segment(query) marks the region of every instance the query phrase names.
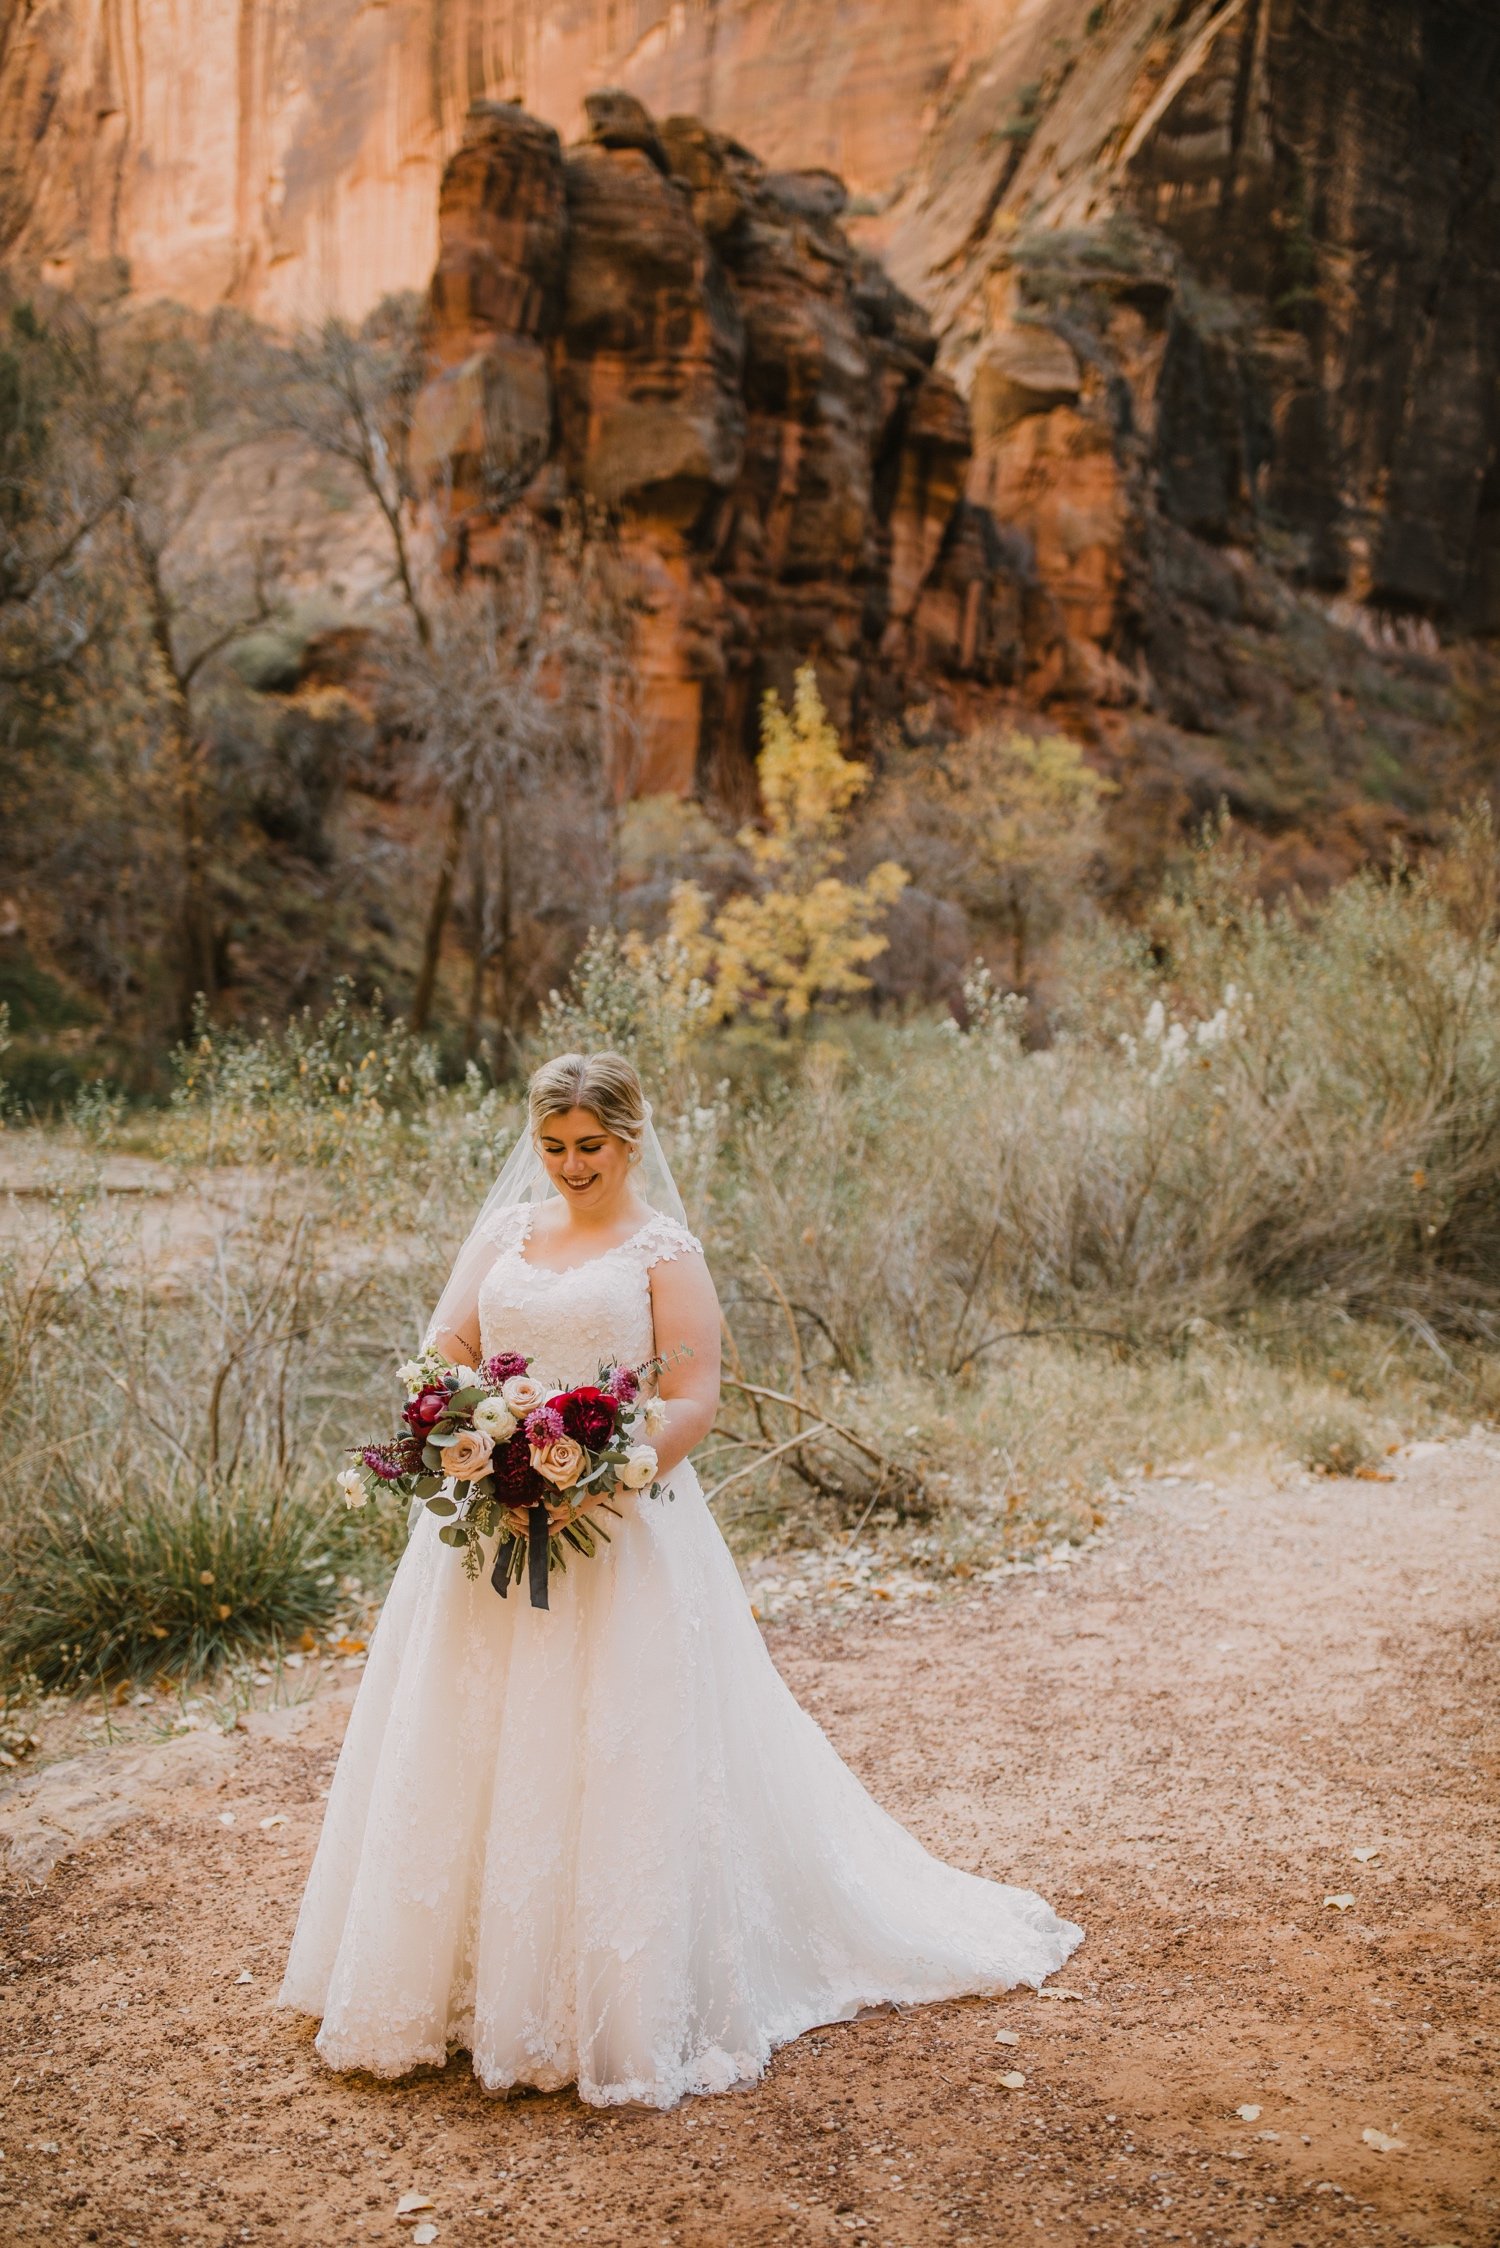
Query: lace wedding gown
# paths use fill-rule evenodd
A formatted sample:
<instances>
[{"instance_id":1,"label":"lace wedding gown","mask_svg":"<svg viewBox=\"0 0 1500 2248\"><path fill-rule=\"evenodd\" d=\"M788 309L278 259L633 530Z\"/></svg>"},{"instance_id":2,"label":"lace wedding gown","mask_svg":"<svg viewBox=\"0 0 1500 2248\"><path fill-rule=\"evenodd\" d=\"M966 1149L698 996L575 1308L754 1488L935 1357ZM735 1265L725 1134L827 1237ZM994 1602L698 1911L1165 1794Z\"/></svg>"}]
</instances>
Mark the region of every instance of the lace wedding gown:
<instances>
[{"instance_id":1,"label":"lace wedding gown","mask_svg":"<svg viewBox=\"0 0 1500 2248\"><path fill-rule=\"evenodd\" d=\"M919 2002L1042 1982L1082 1938L1035 1893L974 1877L935 1860L869 1796L776 1673L691 1465L673 1471L669 1498L627 1500L609 1546L552 1577L549 1610L529 1607L523 1582L501 1601L485 1575L471 1583L428 1512L419 1517L382 1611L333 1781L279 2002L322 2018L316 2048L331 2066L396 2076L464 2047L486 2087L576 2085L584 2101L670 2106L685 2094L723 2091L758 2074L778 2044L879 2001ZM529 1219L512 1210L478 1297L484 1353L519 1350L551 1381L591 1380L602 1357L636 1364L653 1354L650 1266L699 1247L674 1221L654 1216L631 1240L575 1269L549 1273L522 1255Z\"/></svg>"}]
</instances>

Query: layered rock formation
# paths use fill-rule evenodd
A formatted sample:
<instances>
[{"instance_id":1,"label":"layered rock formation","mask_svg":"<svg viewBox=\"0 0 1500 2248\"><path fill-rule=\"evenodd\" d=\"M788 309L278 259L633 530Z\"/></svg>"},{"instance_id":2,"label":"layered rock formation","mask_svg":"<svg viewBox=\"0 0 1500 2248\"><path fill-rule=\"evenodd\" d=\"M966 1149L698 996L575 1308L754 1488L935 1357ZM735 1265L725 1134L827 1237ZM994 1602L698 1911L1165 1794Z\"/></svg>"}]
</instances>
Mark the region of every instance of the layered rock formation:
<instances>
[{"instance_id":1,"label":"layered rock formation","mask_svg":"<svg viewBox=\"0 0 1500 2248\"><path fill-rule=\"evenodd\" d=\"M449 565L457 574L505 567L507 510L516 497L545 519L566 495L609 511L633 567L645 756L635 786L687 790L706 774L732 794L759 687L815 654L834 715L857 731L874 703L935 663L998 679L1013 656L986 619L1001 544L993 525L955 541L970 447L967 412L950 378L935 369L936 339L923 314L842 231L843 186L827 172L771 173L740 145L686 117L654 122L630 96L590 98L588 139L565 152L555 132L514 105L481 105L443 183L440 251L431 297L432 375L415 410L414 462L448 512Z\"/></svg>"}]
</instances>

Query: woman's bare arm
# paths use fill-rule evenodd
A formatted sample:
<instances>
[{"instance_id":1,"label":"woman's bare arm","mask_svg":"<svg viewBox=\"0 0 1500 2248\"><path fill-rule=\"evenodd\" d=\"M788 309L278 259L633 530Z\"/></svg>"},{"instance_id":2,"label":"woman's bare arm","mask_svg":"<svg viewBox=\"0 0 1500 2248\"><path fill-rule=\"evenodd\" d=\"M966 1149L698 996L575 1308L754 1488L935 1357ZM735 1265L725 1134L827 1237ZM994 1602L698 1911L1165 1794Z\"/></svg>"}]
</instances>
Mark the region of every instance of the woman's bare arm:
<instances>
[{"instance_id":1,"label":"woman's bare arm","mask_svg":"<svg viewBox=\"0 0 1500 2248\"><path fill-rule=\"evenodd\" d=\"M717 1415L719 1401L721 1314L713 1282L702 1254L692 1253L661 1261L651 1268L650 1279L657 1353L669 1362L659 1381L658 1392L666 1411L666 1425L653 1440L662 1476L672 1471L709 1432Z\"/></svg>"},{"instance_id":2,"label":"woman's bare arm","mask_svg":"<svg viewBox=\"0 0 1500 2248\"><path fill-rule=\"evenodd\" d=\"M477 1313L472 1323L460 1329L443 1329L433 1336L433 1347L452 1364L472 1368L478 1364L479 1350Z\"/></svg>"},{"instance_id":3,"label":"woman's bare arm","mask_svg":"<svg viewBox=\"0 0 1500 2248\"><path fill-rule=\"evenodd\" d=\"M658 1476L666 1477L710 1431L717 1413L720 1382L720 1313L716 1292L702 1255L694 1253L657 1263L649 1273L657 1354L669 1361L656 1390L666 1415L666 1425L650 1440L658 1456ZM563 1502L548 1511L553 1528L559 1528L598 1503L586 1497L575 1503ZM620 1492L611 1503L618 1507L628 1495Z\"/></svg>"}]
</instances>

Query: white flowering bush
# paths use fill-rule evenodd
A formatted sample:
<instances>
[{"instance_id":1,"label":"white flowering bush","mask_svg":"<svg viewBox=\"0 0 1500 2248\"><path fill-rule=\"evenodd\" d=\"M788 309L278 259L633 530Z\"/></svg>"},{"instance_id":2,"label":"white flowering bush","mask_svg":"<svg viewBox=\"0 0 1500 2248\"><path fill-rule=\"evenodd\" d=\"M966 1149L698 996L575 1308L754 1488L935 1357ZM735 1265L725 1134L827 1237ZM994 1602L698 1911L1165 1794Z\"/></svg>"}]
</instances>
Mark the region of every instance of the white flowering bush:
<instances>
[{"instance_id":1,"label":"white flowering bush","mask_svg":"<svg viewBox=\"0 0 1500 2248\"><path fill-rule=\"evenodd\" d=\"M800 1085L737 1134L736 1163L720 1194L740 1265L771 1265L809 1333L821 1322L832 1359L852 1372L900 1352L952 1373L1003 1332L1042 1325L1111 1334L1129 1345L1172 1339L1194 1320L1238 1319L1276 1299L1427 1321L1483 1336L1500 1308L1500 911L1481 903L1497 844L1487 820L1476 815L1448 855L1426 871L1354 877L1319 907L1260 905L1228 846L1207 847L1146 931L1103 930L1071 959L1068 999L1049 1045L1029 1051L979 988L963 1034L904 1028L889 1039L887 1066L833 1069L815 1048Z\"/></svg>"}]
</instances>

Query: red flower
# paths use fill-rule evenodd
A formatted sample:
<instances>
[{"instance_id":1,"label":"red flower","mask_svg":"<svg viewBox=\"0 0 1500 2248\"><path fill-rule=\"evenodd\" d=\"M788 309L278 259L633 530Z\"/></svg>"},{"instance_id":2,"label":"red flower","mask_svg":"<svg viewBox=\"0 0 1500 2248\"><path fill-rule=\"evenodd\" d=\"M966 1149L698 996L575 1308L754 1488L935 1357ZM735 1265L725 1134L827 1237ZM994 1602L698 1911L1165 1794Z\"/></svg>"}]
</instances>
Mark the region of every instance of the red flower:
<instances>
[{"instance_id":1,"label":"red flower","mask_svg":"<svg viewBox=\"0 0 1500 2248\"><path fill-rule=\"evenodd\" d=\"M509 1379L526 1373L530 1362L524 1355L513 1352L502 1352L483 1361L480 1370L486 1380L497 1386Z\"/></svg>"},{"instance_id":2,"label":"red flower","mask_svg":"<svg viewBox=\"0 0 1500 2248\"><path fill-rule=\"evenodd\" d=\"M448 1408L449 1394L444 1387L430 1385L418 1393L404 1409L403 1418L415 1434L424 1435L439 1419Z\"/></svg>"},{"instance_id":3,"label":"red flower","mask_svg":"<svg viewBox=\"0 0 1500 2248\"><path fill-rule=\"evenodd\" d=\"M490 1472L493 1476L496 1496L507 1507L526 1506L546 1488L531 1466L529 1442L524 1429L518 1429L505 1444L496 1446L491 1456Z\"/></svg>"},{"instance_id":4,"label":"red flower","mask_svg":"<svg viewBox=\"0 0 1500 2248\"><path fill-rule=\"evenodd\" d=\"M562 1420L564 1432L589 1451L597 1451L615 1433L617 1402L609 1393L594 1386L583 1386L550 1401Z\"/></svg>"}]
</instances>

